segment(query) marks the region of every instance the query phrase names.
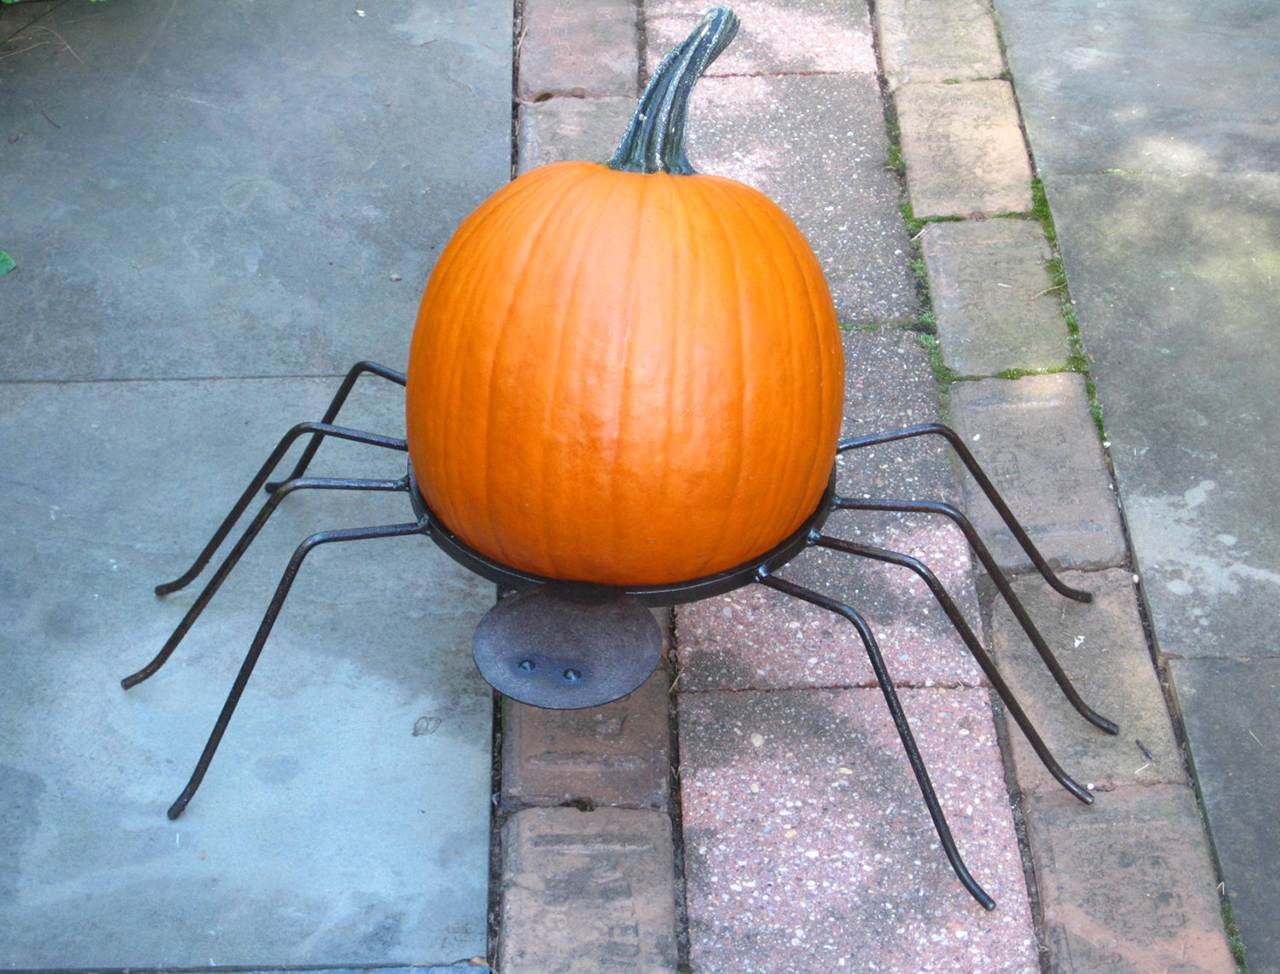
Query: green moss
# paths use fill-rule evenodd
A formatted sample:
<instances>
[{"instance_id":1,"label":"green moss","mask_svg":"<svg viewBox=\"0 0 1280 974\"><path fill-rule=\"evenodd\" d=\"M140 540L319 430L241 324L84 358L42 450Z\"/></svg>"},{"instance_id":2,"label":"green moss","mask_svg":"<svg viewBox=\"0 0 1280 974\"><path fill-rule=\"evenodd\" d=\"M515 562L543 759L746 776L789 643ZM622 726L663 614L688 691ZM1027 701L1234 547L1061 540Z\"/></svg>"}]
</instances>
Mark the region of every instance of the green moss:
<instances>
[{"instance_id":1,"label":"green moss","mask_svg":"<svg viewBox=\"0 0 1280 974\"><path fill-rule=\"evenodd\" d=\"M899 145L895 143L889 145L889 153L888 160L885 165L886 169L896 173L900 176L905 177L906 173L906 164Z\"/></svg>"},{"instance_id":2,"label":"green moss","mask_svg":"<svg viewBox=\"0 0 1280 974\"><path fill-rule=\"evenodd\" d=\"M1054 374L1070 370L1062 368L1044 368L1038 369L1010 368L995 374L994 378L1008 379L1012 380L1022 378L1028 376Z\"/></svg>"},{"instance_id":3,"label":"green moss","mask_svg":"<svg viewBox=\"0 0 1280 974\"><path fill-rule=\"evenodd\" d=\"M953 369L945 364L940 343L933 334L916 334L915 339L916 343L928 352L929 363L941 391L945 393L952 383L960 380L961 376Z\"/></svg>"},{"instance_id":4,"label":"green moss","mask_svg":"<svg viewBox=\"0 0 1280 974\"><path fill-rule=\"evenodd\" d=\"M1056 253L1058 247L1058 242L1053 217L1048 205L1046 193L1044 187L1043 180L1036 178L1032 182L1032 188L1033 206L1031 212L1032 217L1040 223L1047 239ZM1055 257L1054 259L1061 269L1061 258Z\"/></svg>"},{"instance_id":5,"label":"green moss","mask_svg":"<svg viewBox=\"0 0 1280 974\"><path fill-rule=\"evenodd\" d=\"M906 228L909 237L913 239L928 225L929 221L915 218L910 204L905 203L900 205L900 209Z\"/></svg>"},{"instance_id":6,"label":"green moss","mask_svg":"<svg viewBox=\"0 0 1280 974\"><path fill-rule=\"evenodd\" d=\"M1238 967L1242 972L1247 970L1246 949L1234 917L1230 901L1224 892L1220 897L1221 909L1225 931L1233 957Z\"/></svg>"}]
</instances>

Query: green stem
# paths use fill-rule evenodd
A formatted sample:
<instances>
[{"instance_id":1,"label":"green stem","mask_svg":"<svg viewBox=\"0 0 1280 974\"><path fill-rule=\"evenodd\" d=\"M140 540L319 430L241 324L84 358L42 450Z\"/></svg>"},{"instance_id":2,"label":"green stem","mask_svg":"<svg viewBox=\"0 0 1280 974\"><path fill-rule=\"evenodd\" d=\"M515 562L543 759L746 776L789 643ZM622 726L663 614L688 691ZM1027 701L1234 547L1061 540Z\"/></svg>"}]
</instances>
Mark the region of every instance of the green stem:
<instances>
[{"instance_id":1,"label":"green stem","mask_svg":"<svg viewBox=\"0 0 1280 974\"><path fill-rule=\"evenodd\" d=\"M707 13L697 28L664 59L648 83L621 143L607 165L614 170L650 174L660 172L683 175L696 175L686 156L684 143L688 104L694 85L708 67L733 39L738 29L738 17L727 7L717 7Z\"/></svg>"}]
</instances>

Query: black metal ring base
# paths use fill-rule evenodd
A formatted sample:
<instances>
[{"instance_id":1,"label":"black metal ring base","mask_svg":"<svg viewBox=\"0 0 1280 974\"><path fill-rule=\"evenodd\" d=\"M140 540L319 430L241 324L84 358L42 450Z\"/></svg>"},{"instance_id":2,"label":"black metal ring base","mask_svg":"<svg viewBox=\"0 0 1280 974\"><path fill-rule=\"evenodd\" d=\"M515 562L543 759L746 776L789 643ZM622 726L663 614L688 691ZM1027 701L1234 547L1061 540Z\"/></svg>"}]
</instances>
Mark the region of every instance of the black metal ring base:
<instances>
[{"instance_id":1,"label":"black metal ring base","mask_svg":"<svg viewBox=\"0 0 1280 974\"><path fill-rule=\"evenodd\" d=\"M687 603L725 594L758 580L761 572L772 572L782 567L812 544L818 532L836 506L834 470L817 508L794 533L774 547L753 559L728 570L691 580L650 586L624 587L600 586L587 580L556 579L523 571L492 559L466 544L451 531L427 504L419 489L411 462L409 468L410 497L415 514L429 523L431 537L442 550L463 566L500 586L521 591L545 585L573 583L604 588L636 598L646 606L661 607Z\"/></svg>"}]
</instances>

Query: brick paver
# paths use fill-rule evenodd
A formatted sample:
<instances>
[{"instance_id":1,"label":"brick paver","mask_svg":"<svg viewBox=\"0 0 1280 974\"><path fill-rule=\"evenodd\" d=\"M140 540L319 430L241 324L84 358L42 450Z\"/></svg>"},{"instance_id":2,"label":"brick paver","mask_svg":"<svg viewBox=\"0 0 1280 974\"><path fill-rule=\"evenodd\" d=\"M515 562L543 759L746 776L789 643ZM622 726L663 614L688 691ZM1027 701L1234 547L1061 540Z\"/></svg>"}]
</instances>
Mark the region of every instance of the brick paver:
<instances>
[{"instance_id":1,"label":"brick paver","mask_svg":"<svg viewBox=\"0 0 1280 974\"><path fill-rule=\"evenodd\" d=\"M943 855L879 689L681 694L680 701L684 827L691 961L700 974L849 972L1008 971L1032 974L1039 970L1021 863L984 689L905 690L901 696L959 846L976 879L999 901L995 913L985 913L960 886Z\"/></svg>"},{"instance_id":2,"label":"brick paver","mask_svg":"<svg viewBox=\"0 0 1280 974\"><path fill-rule=\"evenodd\" d=\"M626 130L635 108L635 99L631 97L603 98L565 97L519 106L519 125L518 172L523 173L539 166L558 161L577 160L604 162L612 155Z\"/></svg>"},{"instance_id":3,"label":"brick paver","mask_svg":"<svg viewBox=\"0 0 1280 974\"><path fill-rule=\"evenodd\" d=\"M1033 370L1065 368L1069 355L1069 335L1060 308L1060 295L1045 265L1052 253L1039 224L1024 219L994 219L981 221L931 223L920 236L944 363L963 376L992 376L1010 369Z\"/></svg>"},{"instance_id":4,"label":"brick paver","mask_svg":"<svg viewBox=\"0 0 1280 974\"><path fill-rule=\"evenodd\" d=\"M615 968L637 974L674 974L677 965L674 872L670 818L663 812L607 808L586 812L573 808L538 808L519 812L508 821L503 832L502 914L503 931L498 968L503 974L594 974Z\"/></svg>"},{"instance_id":5,"label":"brick paver","mask_svg":"<svg viewBox=\"0 0 1280 974\"><path fill-rule=\"evenodd\" d=\"M520 101L533 101L557 95L593 95L636 96L639 77L636 7L632 0L523 0L523 32L519 42L518 88Z\"/></svg>"},{"instance_id":6,"label":"brick paver","mask_svg":"<svg viewBox=\"0 0 1280 974\"><path fill-rule=\"evenodd\" d=\"M1120 734L1113 737L1087 723L1063 697L1009 609L998 599L992 609L992 645L1007 681L1025 705L1043 738L1068 774L1101 793L1132 784L1187 783L1182 754L1174 738L1162 689L1150 656L1131 574L1123 568L1100 572L1064 572L1065 583L1092 592L1094 601L1086 605L1061 597L1037 576L1023 577L1013 587L1086 703L1121 726ZM1059 790L1020 733L1010 732L1018 782L1024 793Z\"/></svg>"},{"instance_id":7,"label":"brick paver","mask_svg":"<svg viewBox=\"0 0 1280 974\"><path fill-rule=\"evenodd\" d=\"M904 84L895 91L910 201L916 218L1026 211L1031 208L1031 167L1021 131L1013 91L1008 82L995 80L945 84L923 83Z\"/></svg>"},{"instance_id":8,"label":"brick paver","mask_svg":"<svg viewBox=\"0 0 1280 974\"><path fill-rule=\"evenodd\" d=\"M1003 63L990 6L983 0L876 0L875 13L884 72L892 90L908 82L944 82L981 80L997 77L1003 70Z\"/></svg>"},{"instance_id":9,"label":"brick paver","mask_svg":"<svg viewBox=\"0 0 1280 974\"><path fill-rule=\"evenodd\" d=\"M1088 405L1084 375L1061 372L1012 380L996 379L955 383L950 390L952 421L1045 557L1060 568L1121 565L1128 555L1114 492ZM1004 570L1015 571L1030 569L1030 560L972 482L966 481L966 507Z\"/></svg>"},{"instance_id":10,"label":"brick paver","mask_svg":"<svg viewBox=\"0 0 1280 974\"><path fill-rule=\"evenodd\" d=\"M506 809L574 803L666 810L668 805L670 764L670 736L667 704L672 675L664 665L640 688L622 700L599 707L565 711L548 710L508 701L504 705L502 804Z\"/></svg>"},{"instance_id":11,"label":"brick paver","mask_svg":"<svg viewBox=\"0 0 1280 974\"><path fill-rule=\"evenodd\" d=\"M1222 929L1213 871L1194 794L1186 785L1127 786L1110 792L1093 807L1083 807L1067 794L1050 794L1028 800L1023 806L1045 923L1049 969L1056 974L1128 974L1147 970L1176 974L1236 974L1237 970Z\"/></svg>"}]
</instances>

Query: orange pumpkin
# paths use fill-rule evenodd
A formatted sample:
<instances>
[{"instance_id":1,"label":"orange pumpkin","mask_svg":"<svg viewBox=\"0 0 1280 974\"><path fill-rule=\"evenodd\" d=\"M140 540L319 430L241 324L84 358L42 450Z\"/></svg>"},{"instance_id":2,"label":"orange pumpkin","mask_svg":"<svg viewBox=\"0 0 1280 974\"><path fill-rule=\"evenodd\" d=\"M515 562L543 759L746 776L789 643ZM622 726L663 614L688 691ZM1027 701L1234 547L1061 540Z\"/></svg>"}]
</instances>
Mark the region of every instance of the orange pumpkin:
<instances>
[{"instance_id":1,"label":"orange pumpkin","mask_svg":"<svg viewBox=\"0 0 1280 974\"><path fill-rule=\"evenodd\" d=\"M415 477L427 503L452 532L481 553L521 570L553 578L635 587L689 580L731 568L763 553L797 530L819 503L832 469L841 414L844 362L834 310L821 270L807 242L782 210L757 191L729 179L695 174L683 156L683 119L691 85L736 31L736 17L719 8L663 63L650 83L619 151L609 163L562 162L528 172L492 196L461 225L437 262L421 304L410 352L407 395L408 444Z\"/></svg>"}]
</instances>

